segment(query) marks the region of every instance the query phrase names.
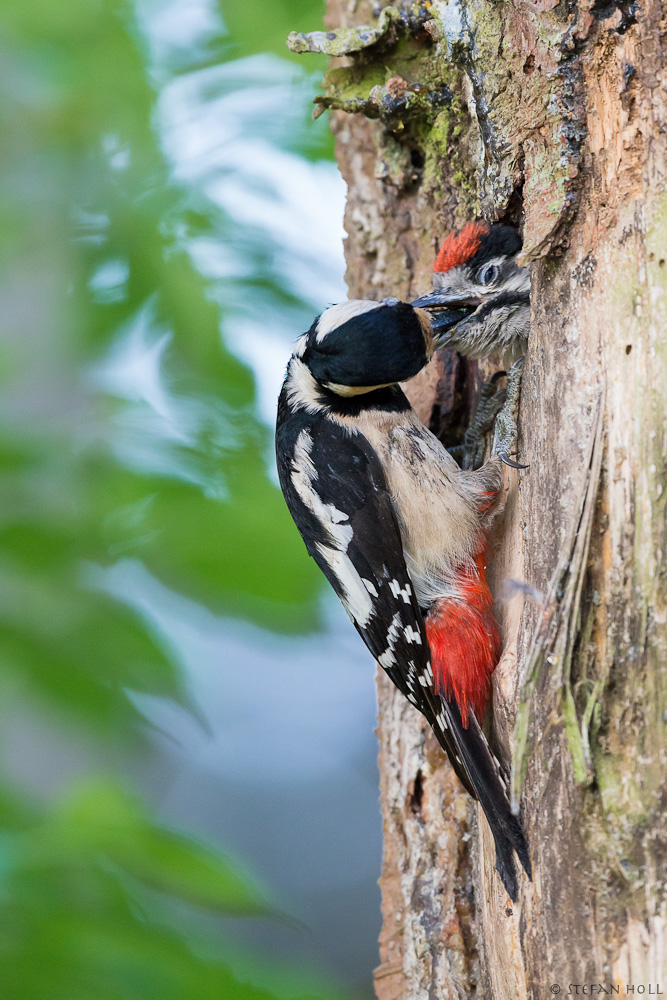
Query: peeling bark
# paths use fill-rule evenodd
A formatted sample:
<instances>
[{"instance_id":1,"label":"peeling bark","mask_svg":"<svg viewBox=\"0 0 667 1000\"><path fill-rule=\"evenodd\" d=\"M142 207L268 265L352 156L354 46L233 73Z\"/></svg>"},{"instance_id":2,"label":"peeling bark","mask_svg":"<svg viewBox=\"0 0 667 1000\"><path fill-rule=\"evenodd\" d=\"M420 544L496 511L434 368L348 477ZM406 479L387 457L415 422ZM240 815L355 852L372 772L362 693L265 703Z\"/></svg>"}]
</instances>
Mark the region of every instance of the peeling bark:
<instances>
[{"instance_id":1,"label":"peeling bark","mask_svg":"<svg viewBox=\"0 0 667 1000\"><path fill-rule=\"evenodd\" d=\"M392 20L381 40L339 64L326 84L330 107L357 107L375 117L332 111L339 163L349 188L346 218L349 293L353 297L414 297L428 289L438 239L473 215L510 221L523 227L525 260L532 263L532 327L522 393L520 456L531 468L520 476L508 469L506 514L496 537L492 582L506 646L494 676L494 736L508 760L514 752L522 812L533 860L534 883L524 882L520 904L512 907L494 870L494 849L487 825L458 783L421 716L380 676L380 752L385 846L382 880L384 925L375 982L378 998L545 998L553 985L591 984L667 992L665 734L667 715L667 627L665 545L667 369L667 24L659 0L632 3L466 0L462 4L434 2L411 21ZM481 373L446 354L409 386L422 419L453 444L473 405ZM329 0L328 27L374 25L372 3ZM420 105L404 102L406 92L420 94ZM485 374L501 366L499 357L485 365ZM507 588L510 579L530 586Z\"/></svg>"}]
</instances>

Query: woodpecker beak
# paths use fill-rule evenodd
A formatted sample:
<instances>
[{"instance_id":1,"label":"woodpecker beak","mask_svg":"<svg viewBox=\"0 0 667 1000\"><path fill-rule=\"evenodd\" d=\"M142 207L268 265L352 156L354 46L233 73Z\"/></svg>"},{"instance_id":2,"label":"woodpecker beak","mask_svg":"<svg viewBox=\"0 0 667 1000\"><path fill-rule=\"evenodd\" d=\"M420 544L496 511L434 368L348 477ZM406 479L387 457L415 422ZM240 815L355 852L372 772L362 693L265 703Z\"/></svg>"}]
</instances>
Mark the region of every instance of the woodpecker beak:
<instances>
[{"instance_id":1,"label":"woodpecker beak","mask_svg":"<svg viewBox=\"0 0 667 1000\"><path fill-rule=\"evenodd\" d=\"M434 291L413 301L411 306L425 310L430 314L432 332L436 340L436 347L445 346L451 338L455 327L478 308L481 303L479 299L463 298L444 291Z\"/></svg>"}]
</instances>

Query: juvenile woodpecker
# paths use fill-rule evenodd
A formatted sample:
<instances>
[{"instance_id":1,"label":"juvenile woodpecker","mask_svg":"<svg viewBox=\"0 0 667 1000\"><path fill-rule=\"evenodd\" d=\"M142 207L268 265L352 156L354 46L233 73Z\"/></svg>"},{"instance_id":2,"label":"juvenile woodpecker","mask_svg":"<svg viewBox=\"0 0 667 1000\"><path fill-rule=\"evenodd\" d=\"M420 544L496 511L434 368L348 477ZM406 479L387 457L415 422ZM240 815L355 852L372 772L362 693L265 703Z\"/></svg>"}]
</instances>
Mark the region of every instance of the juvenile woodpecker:
<instances>
[{"instance_id":1,"label":"juvenile woodpecker","mask_svg":"<svg viewBox=\"0 0 667 1000\"><path fill-rule=\"evenodd\" d=\"M499 454L514 451L521 361L509 370L506 400L496 422L495 455L478 470L464 472L432 433L420 422L398 384L416 375L430 360L437 342L428 313L393 298L382 301L348 301L325 310L295 345L279 400L276 442L279 478L288 507L309 551L331 583L368 648L403 694L424 714L466 790L481 803L496 842L496 867L511 898L516 901L518 888L514 851L529 876L531 867L523 832L509 805L500 768L480 728L491 691L491 677L502 646L485 575L489 526L498 510L503 474Z\"/></svg>"},{"instance_id":2,"label":"juvenile woodpecker","mask_svg":"<svg viewBox=\"0 0 667 1000\"><path fill-rule=\"evenodd\" d=\"M429 310L434 331L442 334L439 343L471 358L484 358L495 350L512 358L524 355L527 345L530 317L530 270L517 265L516 258L522 246L521 236L514 228L498 224L490 226L481 222L471 222L445 239L435 261L432 292L417 299L412 305Z\"/></svg>"}]
</instances>

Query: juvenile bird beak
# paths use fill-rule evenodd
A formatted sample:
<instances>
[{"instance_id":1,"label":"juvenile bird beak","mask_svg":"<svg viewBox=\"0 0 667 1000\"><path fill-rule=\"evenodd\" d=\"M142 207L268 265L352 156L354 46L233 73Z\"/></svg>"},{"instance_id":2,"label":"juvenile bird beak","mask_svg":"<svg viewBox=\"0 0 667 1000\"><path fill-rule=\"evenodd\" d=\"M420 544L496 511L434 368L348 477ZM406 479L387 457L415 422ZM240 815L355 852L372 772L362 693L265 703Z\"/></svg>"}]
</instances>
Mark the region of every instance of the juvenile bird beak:
<instances>
[{"instance_id":1,"label":"juvenile bird beak","mask_svg":"<svg viewBox=\"0 0 667 1000\"><path fill-rule=\"evenodd\" d=\"M433 291L413 301L412 306L426 310L430 315L432 331L436 339L436 346L440 347L448 342L456 325L476 310L480 304L480 299L467 298L463 299L445 291Z\"/></svg>"}]
</instances>

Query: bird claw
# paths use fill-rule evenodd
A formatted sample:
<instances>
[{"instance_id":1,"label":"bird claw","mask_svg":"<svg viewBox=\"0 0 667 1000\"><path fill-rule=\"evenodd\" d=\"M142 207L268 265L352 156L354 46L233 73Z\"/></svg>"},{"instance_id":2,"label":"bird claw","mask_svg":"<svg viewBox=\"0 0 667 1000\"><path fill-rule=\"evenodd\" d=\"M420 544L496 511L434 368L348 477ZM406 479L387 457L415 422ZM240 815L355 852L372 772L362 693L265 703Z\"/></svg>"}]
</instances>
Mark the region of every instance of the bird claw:
<instances>
[{"instance_id":1,"label":"bird claw","mask_svg":"<svg viewBox=\"0 0 667 1000\"><path fill-rule=\"evenodd\" d=\"M528 469L530 466L527 464L522 464L515 461L510 458L506 453L502 452L497 452L498 456L504 464L512 468L520 470L524 469Z\"/></svg>"},{"instance_id":2,"label":"bird claw","mask_svg":"<svg viewBox=\"0 0 667 1000\"><path fill-rule=\"evenodd\" d=\"M483 461L484 435L494 427L494 441L493 452L509 467L517 469L525 469L530 466L518 463L509 457L511 453L516 453L517 435L517 421L521 380L525 360L521 358L512 365L508 372L500 370L494 373L482 388L479 403L474 417L464 436L464 444L454 449L450 449L465 471L479 468ZM503 377L507 377L507 388L497 389L495 385Z\"/></svg>"},{"instance_id":3,"label":"bird claw","mask_svg":"<svg viewBox=\"0 0 667 1000\"><path fill-rule=\"evenodd\" d=\"M517 452L517 422L521 381L524 364L524 358L520 358L511 367L507 375L507 385L505 401L496 419L493 450L503 463L515 469L529 468L509 458L509 454Z\"/></svg>"},{"instance_id":4,"label":"bird claw","mask_svg":"<svg viewBox=\"0 0 667 1000\"><path fill-rule=\"evenodd\" d=\"M479 400L475 414L465 433L463 444L457 447L454 457L460 461L461 467L465 470L473 470L478 468L483 464L484 450L484 440L487 433L492 430L495 421L505 401L506 395L506 389L496 389L497 382L508 374L504 371L496 371L482 387Z\"/></svg>"}]
</instances>

